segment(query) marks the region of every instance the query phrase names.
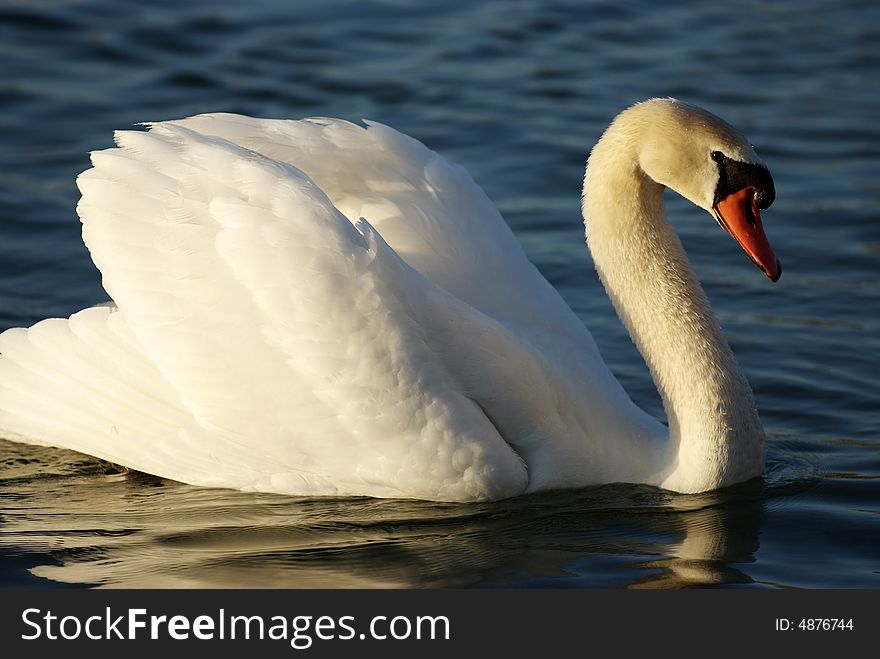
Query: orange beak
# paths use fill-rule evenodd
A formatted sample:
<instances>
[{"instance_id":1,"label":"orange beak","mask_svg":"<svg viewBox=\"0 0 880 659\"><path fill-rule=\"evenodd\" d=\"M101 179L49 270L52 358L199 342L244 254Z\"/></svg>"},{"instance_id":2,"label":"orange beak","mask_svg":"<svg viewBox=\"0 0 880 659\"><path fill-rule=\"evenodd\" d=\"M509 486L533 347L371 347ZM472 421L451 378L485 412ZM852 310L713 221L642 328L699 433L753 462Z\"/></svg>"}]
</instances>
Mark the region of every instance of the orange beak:
<instances>
[{"instance_id":1,"label":"orange beak","mask_svg":"<svg viewBox=\"0 0 880 659\"><path fill-rule=\"evenodd\" d=\"M755 199L755 188L749 186L729 195L717 203L714 207L716 219L719 223L738 243L755 264L771 281L776 282L781 276L782 268L764 232Z\"/></svg>"}]
</instances>

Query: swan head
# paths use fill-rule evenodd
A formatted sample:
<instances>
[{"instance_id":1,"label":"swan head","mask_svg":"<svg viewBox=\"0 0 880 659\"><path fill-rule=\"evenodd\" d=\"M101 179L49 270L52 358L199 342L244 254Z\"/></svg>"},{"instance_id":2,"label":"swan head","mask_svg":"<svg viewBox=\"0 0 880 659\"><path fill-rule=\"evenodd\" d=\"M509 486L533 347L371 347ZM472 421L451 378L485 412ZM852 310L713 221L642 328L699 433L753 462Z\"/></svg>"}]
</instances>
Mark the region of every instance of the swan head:
<instances>
[{"instance_id":1,"label":"swan head","mask_svg":"<svg viewBox=\"0 0 880 659\"><path fill-rule=\"evenodd\" d=\"M631 136L638 150L638 164L645 174L658 183L670 188L711 214L716 220L738 243L759 269L774 283L781 275L781 266L764 232L760 211L769 207L775 199L775 187L769 171L745 137L725 121L703 109L674 99L652 99L631 107L617 117L624 127L633 126Z\"/></svg>"}]
</instances>

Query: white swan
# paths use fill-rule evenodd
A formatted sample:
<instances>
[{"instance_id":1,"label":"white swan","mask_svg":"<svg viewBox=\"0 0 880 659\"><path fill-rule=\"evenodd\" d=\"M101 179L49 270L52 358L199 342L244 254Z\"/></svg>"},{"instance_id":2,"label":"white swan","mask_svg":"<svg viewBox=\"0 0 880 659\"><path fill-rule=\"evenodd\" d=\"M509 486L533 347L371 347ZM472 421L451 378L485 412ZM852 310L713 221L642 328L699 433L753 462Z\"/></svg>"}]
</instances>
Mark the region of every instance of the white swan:
<instances>
[{"instance_id":1,"label":"white swan","mask_svg":"<svg viewBox=\"0 0 880 659\"><path fill-rule=\"evenodd\" d=\"M148 132L118 131L116 148L91 154L93 166L78 178L83 236L114 303L0 335L0 434L15 440L66 447L140 470L193 484L302 495L360 495L464 501L498 499L529 492L613 482L645 483L680 492L705 491L758 476L764 463L764 436L752 395L672 229L662 216L665 185L714 215L772 281L781 271L762 229L758 209L770 205L775 193L768 171L742 136L711 113L672 99L653 99L620 113L591 153L585 177L583 207L588 242L599 276L654 376L669 419L669 429L636 407L610 372L586 328L529 261L493 205L467 174L410 138L374 122L364 128L338 120L281 121L216 114L153 124Z\"/></svg>"}]
</instances>

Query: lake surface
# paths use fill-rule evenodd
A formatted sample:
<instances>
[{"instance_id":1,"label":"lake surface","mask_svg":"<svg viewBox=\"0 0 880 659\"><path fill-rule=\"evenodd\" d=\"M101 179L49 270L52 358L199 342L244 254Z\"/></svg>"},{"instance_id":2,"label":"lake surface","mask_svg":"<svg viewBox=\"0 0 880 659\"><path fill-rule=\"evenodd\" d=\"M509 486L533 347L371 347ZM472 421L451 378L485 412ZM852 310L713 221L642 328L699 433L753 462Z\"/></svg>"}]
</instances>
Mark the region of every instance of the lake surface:
<instances>
[{"instance_id":1,"label":"lake surface","mask_svg":"<svg viewBox=\"0 0 880 659\"><path fill-rule=\"evenodd\" d=\"M74 312L107 299L79 235L74 177L87 166L87 151L109 146L114 128L216 110L271 117L333 116L374 119L397 127L467 168L496 202L532 259L590 327L608 362L637 403L659 416L663 412L651 380L598 283L583 241L578 199L586 154L614 114L638 99L671 95L705 106L748 134L774 174L778 201L762 217L785 272L779 284L770 284L708 216L670 193L668 210L752 386L770 440L764 480L700 496L678 496L651 488L616 485L473 506L365 499L306 499L201 489L120 470L85 455L0 441L0 586L505 587L880 587L880 212L880 4L854 1L703 2L393 2L279 1L126 3L113 0L5 2L0 11L0 330Z\"/></svg>"}]
</instances>

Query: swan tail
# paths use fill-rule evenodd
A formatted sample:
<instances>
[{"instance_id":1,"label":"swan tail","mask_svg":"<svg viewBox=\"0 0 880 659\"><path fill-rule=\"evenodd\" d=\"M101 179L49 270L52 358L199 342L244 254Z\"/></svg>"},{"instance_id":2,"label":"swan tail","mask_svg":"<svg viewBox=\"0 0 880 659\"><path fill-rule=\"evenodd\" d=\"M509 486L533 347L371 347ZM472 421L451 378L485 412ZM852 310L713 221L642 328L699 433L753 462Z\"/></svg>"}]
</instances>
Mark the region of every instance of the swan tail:
<instances>
[{"instance_id":1,"label":"swan tail","mask_svg":"<svg viewBox=\"0 0 880 659\"><path fill-rule=\"evenodd\" d=\"M67 319L54 318L42 321L29 328L14 328L0 334L0 436L19 442L72 449L139 470L155 473L168 472L161 468L161 442L175 436L186 423L186 416L175 393L141 352L115 307L99 306L82 310Z\"/></svg>"},{"instance_id":2,"label":"swan tail","mask_svg":"<svg viewBox=\"0 0 880 659\"><path fill-rule=\"evenodd\" d=\"M85 309L67 319L55 318L42 321L29 328L12 328L0 334L0 438L27 444L58 447L84 453L131 469L195 485L307 495L337 493L337 488L319 475L290 468L278 472L263 464L246 443L198 422L182 398L143 349L119 310L111 304Z\"/></svg>"}]
</instances>

